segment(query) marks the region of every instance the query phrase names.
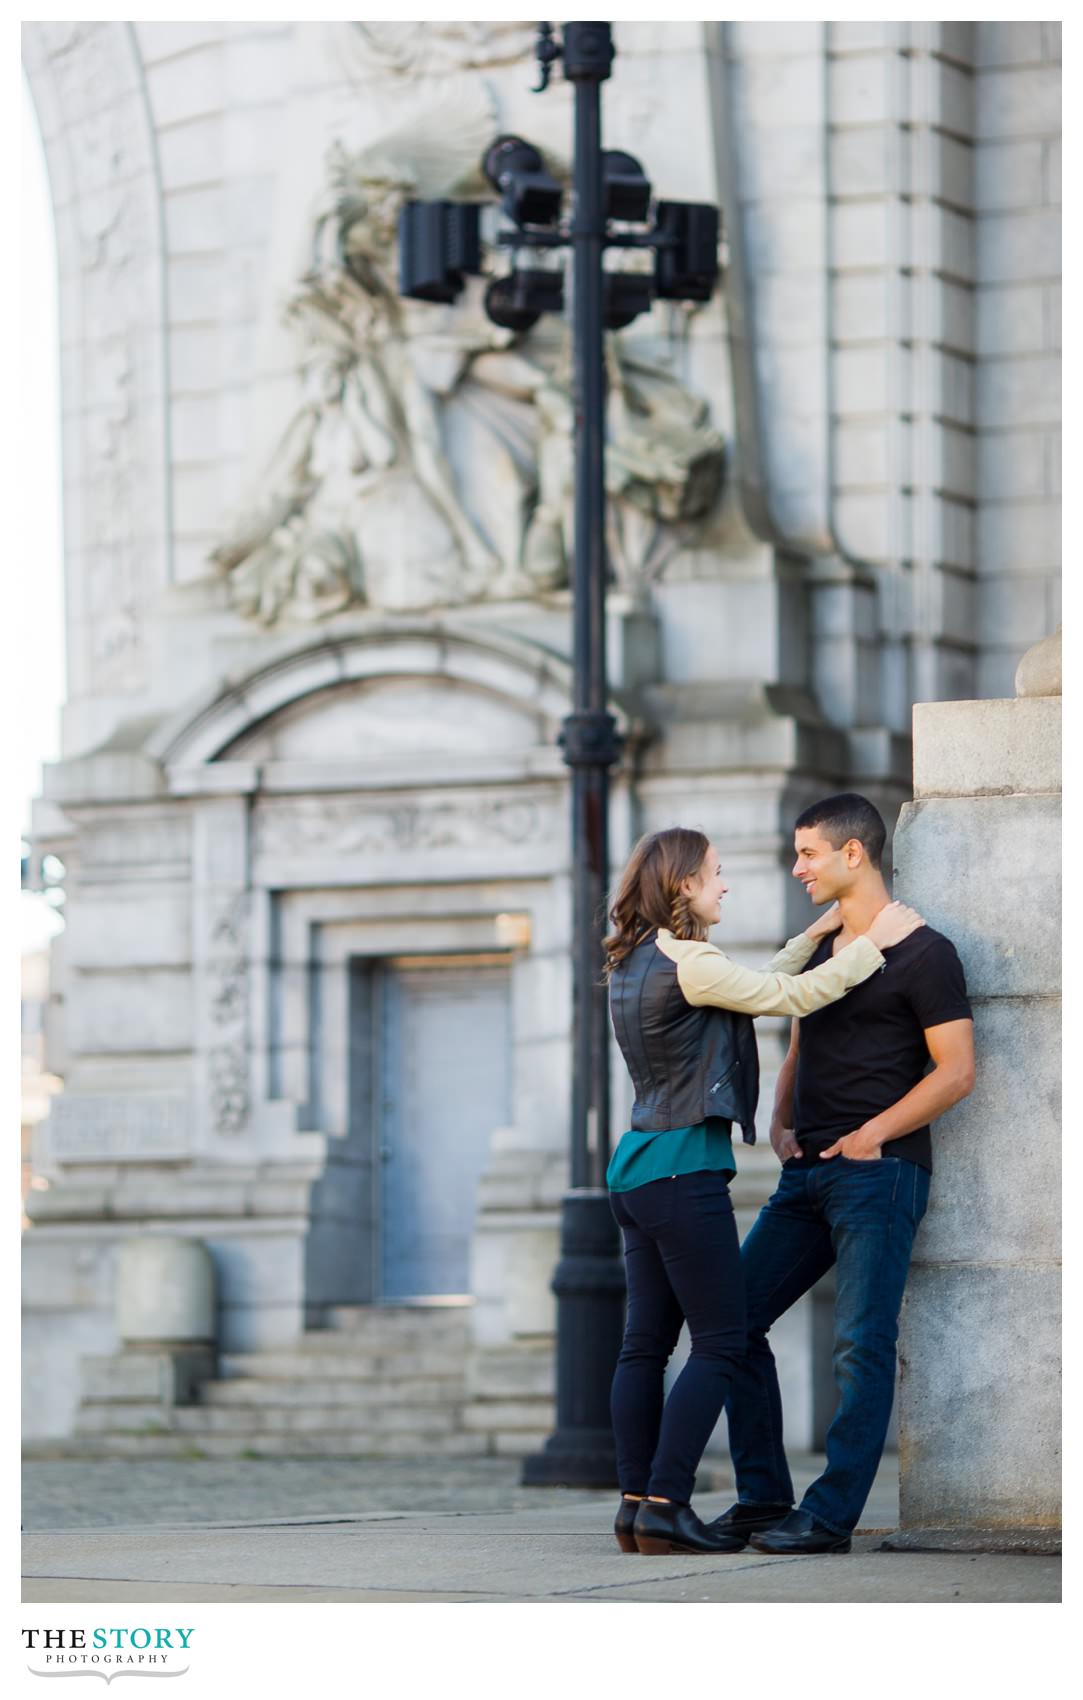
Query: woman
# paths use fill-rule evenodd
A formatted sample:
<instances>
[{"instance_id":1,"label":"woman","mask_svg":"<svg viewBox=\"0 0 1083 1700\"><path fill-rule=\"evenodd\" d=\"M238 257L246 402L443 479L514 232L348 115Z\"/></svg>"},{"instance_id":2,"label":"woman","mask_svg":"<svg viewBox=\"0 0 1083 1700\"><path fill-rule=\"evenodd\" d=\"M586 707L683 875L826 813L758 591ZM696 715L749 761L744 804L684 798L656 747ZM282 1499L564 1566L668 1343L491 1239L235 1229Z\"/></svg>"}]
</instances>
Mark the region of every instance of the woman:
<instances>
[{"instance_id":1,"label":"woman","mask_svg":"<svg viewBox=\"0 0 1083 1700\"><path fill-rule=\"evenodd\" d=\"M745 1314L737 1232L727 1188L735 1169L729 1133L735 1121L750 1144L759 1084L753 1015L803 1016L842 996L884 965L883 952L924 923L914 912L895 902L877 916L870 930L813 971L799 973L821 938L841 925L837 905L785 946L763 973L740 967L705 939L719 918L725 886L716 849L701 832L677 828L648 835L636 846L621 879L610 915L615 929L605 941L612 1021L636 1091L630 1127L618 1144L607 1173L611 1204L623 1235L628 1301L624 1340L613 1382L611 1407L622 1498L614 1530L624 1552L723 1552L743 1549L748 1537L704 1526L689 1505L697 1466L723 1407L734 1362L745 1350ZM690 1356L664 1403L663 1372L685 1320L691 1336Z\"/></svg>"}]
</instances>

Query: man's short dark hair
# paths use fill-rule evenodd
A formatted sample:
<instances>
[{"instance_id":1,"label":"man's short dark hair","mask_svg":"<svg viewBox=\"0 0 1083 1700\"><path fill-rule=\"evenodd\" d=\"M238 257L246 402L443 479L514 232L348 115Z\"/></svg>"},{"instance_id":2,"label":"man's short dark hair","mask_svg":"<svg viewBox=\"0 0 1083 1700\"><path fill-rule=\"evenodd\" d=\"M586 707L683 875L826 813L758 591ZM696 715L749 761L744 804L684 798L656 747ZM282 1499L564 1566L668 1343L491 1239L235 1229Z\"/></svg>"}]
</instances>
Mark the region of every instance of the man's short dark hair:
<instances>
[{"instance_id":1,"label":"man's short dark hair","mask_svg":"<svg viewBox=\"0 0 1083 1700\"><path fill-rule=\"evenodd\" d=\"M795 830L818 828L834 849L839 850L851 839L857 839L862 845L873 867L879 870L887 835L885 823L879 812L867 798L857 793L842 793L827 797L805 809L795 821Z\"/></svg>"}]
</instances>

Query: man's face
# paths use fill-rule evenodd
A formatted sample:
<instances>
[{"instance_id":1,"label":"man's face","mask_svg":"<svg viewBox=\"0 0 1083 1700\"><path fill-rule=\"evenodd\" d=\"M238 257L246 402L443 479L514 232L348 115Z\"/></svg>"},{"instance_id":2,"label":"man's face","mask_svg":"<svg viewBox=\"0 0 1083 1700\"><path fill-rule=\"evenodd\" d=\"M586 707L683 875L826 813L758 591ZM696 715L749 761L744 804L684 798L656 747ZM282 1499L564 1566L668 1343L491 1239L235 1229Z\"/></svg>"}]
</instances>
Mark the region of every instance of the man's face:
<instances>
[{"instance_id":1,"label":"man's face","mask_svg":"<svg viewBox=\"0 0 1083 1700\"><path fill-rule=\"evenodd\" d=\"M795 833L795 861L792 872L805 888L812 901L818 905L832 903L850 889L863 856L861 847L856 840L850 840L837 851L817 827L798 829Z\"/></svg>"}]
</instances>

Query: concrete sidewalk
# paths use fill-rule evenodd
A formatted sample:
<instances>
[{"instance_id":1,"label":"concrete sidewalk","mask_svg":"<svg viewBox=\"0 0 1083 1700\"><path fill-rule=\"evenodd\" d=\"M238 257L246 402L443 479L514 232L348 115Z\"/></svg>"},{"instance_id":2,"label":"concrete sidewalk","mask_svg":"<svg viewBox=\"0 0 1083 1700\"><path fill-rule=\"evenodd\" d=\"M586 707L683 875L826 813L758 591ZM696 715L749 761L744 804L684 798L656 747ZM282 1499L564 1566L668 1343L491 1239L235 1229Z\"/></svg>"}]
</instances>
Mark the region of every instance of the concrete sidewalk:
<instances>
[{"instance_id":1,"label":"concrete sidewalk","mask_svg":"<svg viewBox=\"0 0 1083 1700\"><path fill-rule=\"evenodd\" d=\"M851 1555L776 1559L750 1551L721 1558L622 1556L610 1532L615 1493L520 1488L515 1460L307 1460L30 1462L24 1471L24 1602L249 1601L320 1602L465 1601L1052 1602L1060 1598L1060 1561L1035 1557L884 1553L877 1549L897 1520L897 1484L893 1460L881 1470ZM704 1518L719 1514L735 1496L717 1468L695 1502ZM792 1460L798 1492L819 1471L820 1459Z\"/></svg>"}]
</instances>

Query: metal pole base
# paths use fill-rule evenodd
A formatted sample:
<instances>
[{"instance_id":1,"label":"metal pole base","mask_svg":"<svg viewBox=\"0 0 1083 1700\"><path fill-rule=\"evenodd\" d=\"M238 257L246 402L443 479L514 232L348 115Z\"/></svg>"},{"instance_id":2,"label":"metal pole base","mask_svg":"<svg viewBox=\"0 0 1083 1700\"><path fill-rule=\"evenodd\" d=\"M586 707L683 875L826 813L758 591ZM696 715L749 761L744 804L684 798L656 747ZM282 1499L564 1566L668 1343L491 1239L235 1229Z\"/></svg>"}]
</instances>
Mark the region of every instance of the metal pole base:
<instances>
[{"instance_id":1,"label":"metal pole base","mask_svg":"<svg viewBox=\"0 0 1083 1700\"><path fill-rule=\"evenodd\" d=\"M612 1431L558 1430L546 1442L545 1450L523 1459L521 1486L558 1486L606 1489L619 1487Z\"/></svg>"},{"instance_id":2,"label":"metal pole base","mask_svg":"<svg viewBox=\"0 0 1083 1700\"><path fill-rule=\"evenodd\" d=\"M610 1488L617 1486L616 1454L609 1413L610 1389L624 1329L625 1283L618 1231L605 1190L583 1188L566 1193L562 1206L561 1258L551 1284L558 1301L557 1366L557 1428L540 1452L528 1456L522 1464L522 1485Z\"/></svg>"}]
</instances>

